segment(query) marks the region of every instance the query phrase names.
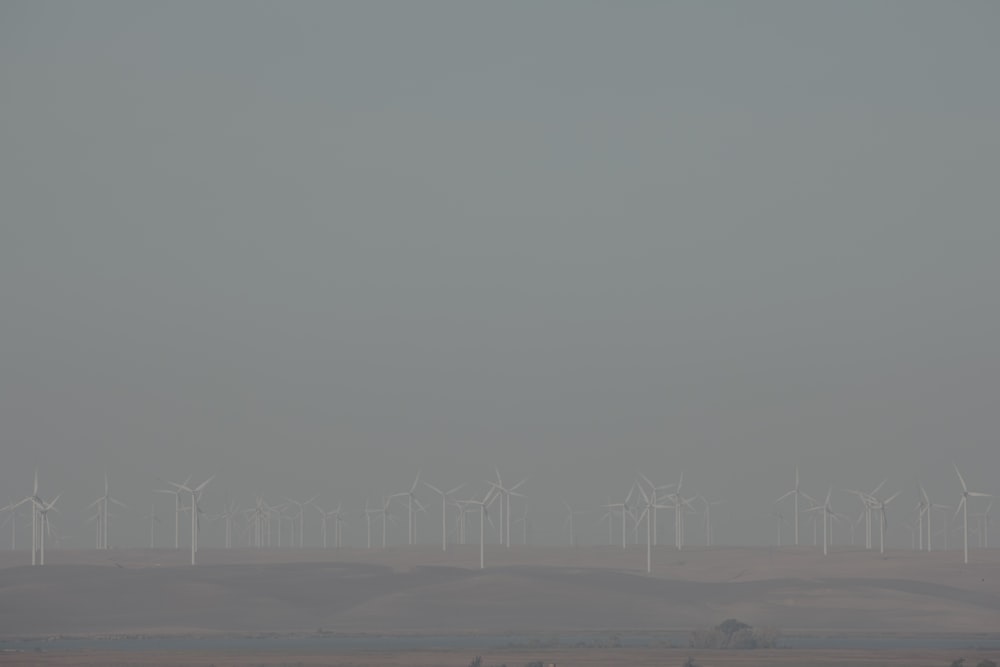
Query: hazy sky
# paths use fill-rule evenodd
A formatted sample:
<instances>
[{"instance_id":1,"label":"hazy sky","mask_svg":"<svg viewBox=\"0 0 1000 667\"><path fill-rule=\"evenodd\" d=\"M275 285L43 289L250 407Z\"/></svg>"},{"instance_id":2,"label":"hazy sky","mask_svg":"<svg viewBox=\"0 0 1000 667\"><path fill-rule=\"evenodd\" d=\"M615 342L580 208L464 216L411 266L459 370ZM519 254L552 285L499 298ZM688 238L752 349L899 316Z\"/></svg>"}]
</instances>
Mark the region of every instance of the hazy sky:
<instances>
[{"instance_id":1,"label":"hazy sky","mask_svg":"<svg viewBox=\"0 0 1000 667\"><path fill-rule=\"evenodd\" d=\"M556 540L561 497L592 507L626 491L638 470L671 482L683 468L690 490L724 499L718 541L768 541L773 498L788 489L797 463L809 492L879 483L905 491L898 511L911 511L918 477L949 503L959 500L952 460L981 488L1000 493L1000 5L994 2L419 2L7 2L0 13L0 501L26 496L37 464L46 495L64 492L63 530L80 546L91 544L81 507L97 498L107 468L117 497L129 504L117 542L140 542L155 477L217 476L211 500L314 495L355 507L408 485L418 468L435 485L469 481L477 494L494 466L519 479Z\"/></svg>"}]
</instances>

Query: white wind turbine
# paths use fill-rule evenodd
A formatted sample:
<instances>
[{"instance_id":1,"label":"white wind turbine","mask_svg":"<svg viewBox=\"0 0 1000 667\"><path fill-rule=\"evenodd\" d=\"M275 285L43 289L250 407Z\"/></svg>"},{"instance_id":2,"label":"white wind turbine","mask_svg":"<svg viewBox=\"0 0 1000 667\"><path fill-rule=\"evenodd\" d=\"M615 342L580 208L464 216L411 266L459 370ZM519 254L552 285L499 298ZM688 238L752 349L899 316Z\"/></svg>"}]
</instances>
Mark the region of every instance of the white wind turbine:
<instances>
[{"instance_id":1,"label":"white wind turbine","mask_svg":"<svg viewBox=\"0 0 1000 667\"><path fill-rule=\"evenodd\" d=\"M601 517L599 523L603 523L606 519L608 523L609 539L608 546L614 546L614 513L611 508L610 497L608 499L608 504L602 506L602 508L606 508L607 510Z\"/></svg>"},{"instance_id":2,"label":"white wind turbine","mask_svg":"<svg viewBox=\"0 0 1000 667\"><path fill-rule=\"evenodd\" d=\"M382 519L382 549L386 549L387 527L388 521L393 518L390 511L391 500L399 495L399 494L383 497L382 508L374 510L375 513L380 515Z\"/></svg>"},{"instance_id":3,"label":"white wind turbine","mask_svg":"<svg viewBox=\"0 0 1000 667\"><path fill-rule=\"evenodd\" d=\"M339 502L337 507L333 513L334 520L335 546L336 550L342 547L342 525L348 525L344 517L345 512L343 511Z\"/></svg>"},{"instance_id":4,"label":"white wind turbine","mask_svg":"<svg viewBox=\"0 0 1000 667\"><path fill-rule=\"evenodd\" d=\"M458 536L458 542L461 546L466 544L466 533L469 521L469 516L475 512L474 508L470 506L469 502L464 500L453 500L452 503L458 511L456 518L456 528Z\"/></svg>"},{"instance_id":5,"label":"white wind turbine","mask_svg":"<svg viewBox=\"0 0 1000 667\"><path fill-rule=\"evenodd\" d=\"M822 512L823 522L823 554L828 555L828 527L829 519L835 514L830 506L830 502L832 491L832 486L828 491L826 499L823 505L819 505L809 508L807 512L819 511Z\"/></svg>"},{"instance_id":6,"label":"white wind turbine","mask_svg":"<svg viewBox=\"0 0 1000 667\"><path fill-rule=\"evenodd\" d=\"M647 538L646 542L647 550L647 573L651 573L651 561L653 541L652 530L653 513L657 508L668 509L673 506L658 506L656 502L655 487L648 495L641 485L637 485L642 496L644 503L644 507L643 511L639 516L639 523L645 516L647 528Z\"/></svg>"},{"instance_id":7,"label":"white wind turbine","mask_svg":"<svg viewBox=\"0 0 1000 667\"><path fill-rule=\"evenodd\" d=\"M794 505L794 545L799 546L799 511L798 500L801 497L815 504L815 500L800 490L799 470L797 466L795 469L795 484L792 490L788 491L774 502L779 503L789 496L793 497Z\"/></svg>"},{"instance_id":8,"label":"white wind turbine","mask_svg":"<svg viewBox=\"0 0 1000 667\"><path fill-rule=\"evenodd\" d=\"M500 494L500 520L501 544L505 544L509 549L510 543L510 495L524 497L523 494L517 492L516 490L527 481L523 479L508 489L503 485L499 470L495 468L497 479L497 483L489 482Z\"/></svg>"},{"instance_id":9,"label":"white wind turbine","mask_svg":"<svg viewBox=\"0 0 1000 667\"><path fill-rule=\"evenodd\" d=\"M626 527L626 516L630 511L630 505L629 505L638 483L634 482L630 490L623 503L609 503L603 507L613 510L620 510L622 523L622 550L626 549L626 542L627 538Z\"/></svg>"},{"instance_id":10,"label":"white wind turbine","mask_svg":"<svg viewBox=\"0 0 1000 667\"><path fill-rule=\"evenodd\" d=\"M239 515L239 510L234 501L230 501L229 505L224 510L220 516L225 522L225 548L231 548L232 540L232 518Z\"/></svg>"},{"instance_id":11,"label":"white wind turbine","mask_svg":"<svg viewBox=\"0 0 1000 667\"><path fill-rule=\"evenodd\" d=\"M989 548L988 532L988 528L990 521L990 511L992 507L992 501L991 499L986 508L982 514L983 524L983 528L984 548Z\"/></svg>"},{"instance_id":12,"label":"white wind turbine","mask_svg":"<svg viewBox=\"0 0 1000 667\"><path fill-rule=\"evenodd\" d=\"M880 553L884 553L884 541L885 531L887 527L887 521L885 513L886 505L899 495L899 490L886 499L876 499L878 503L878 508L880 520L879 524L880 528Z\"/></svg>"},{"instance_id":13,"label":"white wind turbine","mask_svg":"<svg viewBox=\"0 0 1000 667\"><path fill-rule=\"evenodd\" d=\"M957 464L953 464L956 472L959 478L963 489L961 501L956 511L956 517L959 511L963 513L963 532L964 554L964 562L968 564L968 501L969 497L992 497L991 494L973 491L969 491L965 481L958 468Z\"/></svg>"},{"instance_id":14,"label":"white wind turbine","mask_svg":"<svg viewBox=\"0 0 1000 667\"><path fill-rule=\"evenodd\" d=\"M245 511L250 527L248 537L249 540L255 548L260 548L264 545L265 531L265 523L269 521L269 516L262 497L258 496L256 499L255 506L246 510Z\"/></svg>"},{"instance_id":15,"label":"white wind turbine","mask_svg":"<svg viewBox=\"0 0 1000 667\"><path fill-rule=\"evenodd\" d=\"M299 548L303 548L304 544L304 507L313 504L320 494L317 494L308 500L303 502L291 499L286 497L285 500L290 504L296 505L299 508L297 514L299 526L299 537L298 544Z\"/></svg>"},{"instance_id":16,"label":"white wind turbine","mask_svg":"<svg viewBox=\"0 0 1000 667\"><path fill-rule=\"evenodd\" d=\"M944 510L945 521L947 522L947 511L951 509L951 506L944 505L931 502L927 493L921 485L920 489L926 514L926 549L929 553L932 549L931 528L931 517L934 509ZM947 550L947 538L944 545Z\"/></svg>"},{"instance_id":17,"label":"white wind turbine","mask_svg":"<svg viewBox=\"0 0 1000 667\"><path fill-rule=\"evenodd\" d=\"M108 550L109 546L109 511L111 502L126 510L127 508L124 504L110 496L110 489L107 471L105 472L104 479L104 495L87 508L98 506L99 519L98 520L99 542L98 549Z\"/></svg>"},{"instance_id":18,"label":"white wind turbine","mask_svg":"<svg viewBox=\"0 0 1000 667\"><path fill-rule=\"evenodd\" d=\"M7 511L8 515L0 525L1 528L9 522L11 523L11 551L16 550L17 508L22 504L28 500L26 499L16 503L10 503L3 508L0 508L0 512Z\"/></svg>"},{"instance_id":19,"label":"white wind turbine","mask_svg":"<svg viewBox=\"0 0 1000 667\"><path fill-rule=\"evenodd\" d=\"M660 493L673 487L673 484L656 485L644 475L641 471L639 474L640 479L650 487L650 495L654 496L654 500ZM657 508L671 508L670 506L666 507L660 507L654 503L653 508L652 539L653 546L658 546L658 523ZM683 480L683 472L681 472L680 478L681 484ZM641 482L636 482L637 485L641 487ZM678 485L677 493L679 493L680 485Z\"/></svg>"},{"instance_id":20,"label":"white wind turbine","mask_svg":"<svg viewBox=\"0 0 1000 667\"><path fill-rule=\"evenodd\" d=\"M60 496L59 494L49 503L42 502L36 507L36 511L39 516L40 552L40 556L39 565L45 565L45 538L47 533L51 533L48 516L48 512L53 509Z\"/></svg>"},{"instance_id":21,"label":"white wind turbine","mask_svg":"<svg viewBox=\"0 0 1000 667\"><path fill-rule=\"evenodd\" d=\"M327 534L328 523L329 519L333 517L334 513L332 511L328 512L318 505L314 505L315 509L322 515L322 532L323 548L326 549L328 545Z\"/></svg>"},{"instance_id":22,"label":"white wind turbine","mask_svg":"<svg viewBox=\"0 0 1000 667\"><path fill-rule=\"evenodd\" d=\"M929 500L923 487L918 482L918 488L921 494L915 509L918 513L916 532L918 540L918 550L924 550L924 534L925 516L930 514ZM930 532L928 529L927 533L929 537Z\"/></svg>"},{"instance_id":23,"label":"white wind turbine","mask_svg":"<svg viewBox=\"0 0 1000 667\"><path fill-rule=\"evenodd\" d=\"M484 557L485 551L485 524L487 520L490 520L492 526L492 519L488 519L488 514L487 509L496 497L496 489L492 486L482 500L469 499L471 500L461 501L467 505L476 505L480 507L480 569L484 569L485 565L485 561Z\"/></svg>"},{"instance_id":24,"label":"white wind turbine","mask_svg":"<svg viewBox=\"0 0 1000 667\"><path fill-rule=\"evenodd\" d=\"M38 537L38 529L40 521L39 513L39 509L45 506L44 501L39 497L38 486L38 472L36 467L34 474L34 482L32 494L14 505L15 508L25 503L30 503L32 511L32 566L36 565L37 559L37 550L39 542Z\"/></svg>"},{"instance_id":25,"label":"white wind turbine","mask_svg":"<svg viewBox=\"0 0 1000 667\"><path fill-rule=\"evenodd\" d=\"M32 566L36 565L37 553L36 555L37 543L37 513L36 509L39 501L38 494L38 472L36 467L34 474L34 484L32 494L22 500L14 506L15 508L25 503L29 503L30 505L32 516Z\"/></svg>"},{"instance_id":26,"label":"white wind turbine","mask_svg":"<svg viewBox=\"0 0 1000 667\"><path fill-rule=\"evenodd\" d=\"M334 510L328 512L317 506L316 507L323 517L323 546L327 549L327 524L330 519L334 519L334 548L339 549L341 546L341 532L340 527L343 522L343 513L341 504L339 502L337 506Z\"/></svg>"},{"instance_id":27,"label":"white wind turbine","mask_svg":"<svg viewBox=\"0 0 1000 667\"><path fill-rule=\"evenodd\" d=\"M782 539L781 534L782 524L785 523L785 519L780 511L776 511L771 514L777 519L777 545L778 547L782 546Z\"/></svg>"},{"instance_id":28,"label":"white wind turbine","mask_svg":"<svg viewBox=\"0 0 1000 667\"><path fill-rule=\"evenodd\" d=\"M423 484L440 495L442 500L442 550L446 552L447 542L447 530L446 523L447 505L448 497L458 491L465 486L465 482L447 491L443 491L435 486L425 481Z\"/></svg>"},{"instance_id":29,"label":"white wind turbine","mask_svg":"<svg viewBox=\"0 0 1000 667\"><path fill-rule=\"evenodd\" d=\"M521 523L522 529L522 545L527 545L527 520L528 508L526 503L523 507L523 512L522 516L514 520L515 526L517 523Z\"/></svg>"},{"instance_id":30,"label":"white wind turbine","mask_svg":"<svg viewBox=\"0 0 1000 667\"><path fill-rule=\"evenodd\" d=\"M175 549L179 549L179 525L181 510L181 504L180 497L183 492L175 488L176 489L164 490L154 490L155 493L173 494L175 498ZM189 475L183 483L182 486L189 484L191 478ZM167 482L167 483L176 487L177 485L171 482Z\"/></svg>"},{"instance_id":31,"label":"white wind turbine","mask_svg":"<svg viewBox=\"0 0 1000 667\"><path fill-rule=\"evenodd\" d=\"M367 549L371 550L371 516L379 511L378 510L369 508L369 503L366 497L364 511L365 515L367 530Z\"/></svg>"},{"instance_id":32,"label":"white wind turbine","mask_svg":"<svg viewBox=\"0 0 1000 667\"><path fill-rule=\"evenodd\" d=\"M848 492L858 496L864 506L863 513L866 524L865 537L866 535L866 542L865 547L869 550L873 548L872 531L872 512L879 509L880 501L875 497L887 480L883 479L870 493L851 489L847 490Z\"/></svg>"},{"instance_id":33,"label":"white wind turbine","mask_svg":"<svg viewBox=\"0 0 1000 667\"><path fill-rule=\"evenodd\" d=\"M419 469L413 483L408 491L398 493L391 497L403 497L407 498L408 504L408 544L413 546L415 539L415 529L414 504L416 504L419 510L424 511L426 510L415 496L415 491L420 482L420 472Z\"/></svg>"},{"instance_id":34,"label":"white wind turbine","mask_svg":"<svg viewBox=\"0 0 1000 667\"><path fill-rule=\"evenodd\" d=\"M563 503L567 510L567 518L563 525L568 525L571 546L576 548L577 544L575 539L574 524L574 515L580 515L586 513L581 510L574 510L568 502L564 500Z\"/></svg>"},{"instance_id":35,"label":"white wind turbine","mask_svg":"<svg viewBox=\"0 0 1000 667\"><path fill-rule=\"evenodd\" d=\"M160 521L156 514L155 507L155 499L151 504L151 513L147 516L142 518L150 518L150 549L155 549L155 524Z\"/></svg>"},{"instance_id":36,"label":"white wind turbine","mask_svg":"<svg viewBox=\"0 0 1000 667\"><path fill-rule=\"evenodd\" d=\"M710 508L713 506L718 506L725 502L721 500L709 502L704 496L699 495L695 497L703 503L706 522L706 546L712 546L713 536L710 518Z\"/></svg>"},{"instance_id":37,"label":"white wind turbine","mask_svg":"<svg viewBox=\"0 0 1000 667\"><path fill-rule=\"evenodd\" d=\"M671 504L664 507L674 509L675 513L675 545L678 550L683 548L685 535L684 526L684 517L685 509L695 512L695 510L691 502L694 498L685 498L681 496L681 490L683 482L683 472L681 472L679 481L674 492L666 496L671 500Z\"/></svg>"},{"instance_id":38,"label":"white wind turbine","mask_svg":"<svg viewBox=\"0 0 1000 667\"><path fill-rule=\"evenodd\" d=\"M198 515L199 509L197 500L204 488L214 479L214 475L192 489L186 484L177 484L172 482L168 482L180 492L190 493L191 499L191 564L196 565L196 556L198 537Z\"/></svg>"}]
</instances>

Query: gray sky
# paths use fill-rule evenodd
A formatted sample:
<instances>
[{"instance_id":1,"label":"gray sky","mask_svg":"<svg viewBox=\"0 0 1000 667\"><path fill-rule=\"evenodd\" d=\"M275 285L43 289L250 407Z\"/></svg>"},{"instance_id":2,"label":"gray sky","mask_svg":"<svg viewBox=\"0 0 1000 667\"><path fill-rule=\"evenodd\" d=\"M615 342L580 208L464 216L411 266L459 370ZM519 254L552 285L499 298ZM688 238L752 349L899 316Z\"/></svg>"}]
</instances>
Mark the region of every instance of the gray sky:
<instances>
[{"instance_id":1,"label":"gray sky","mask_svg":"<svg viewBox=\"0 0 1000 667\"><path fill-rule=\"evenodd\" d=\"M560 496L590 507L626 490L638 470L670 481L683 469L691 489L726 499L718 541L767 542L772 499L789 487L796 462L810 493L889 480L909 512L919 477L947 501L958 501L953 460L980 486L999 493L1000 189L1000 6L993 2L491 3L7 2L0 14L0 500L24 497L37 464L49 494L65 493L64 530L89 545L80 507L98 497L105 468L129 510L121 539L140 543L153 478L219 475L211 490L247 503L254 494L311 496L355 506L408 485L417 468L434 484L482 483L496 464L524 486L556 537Z\"/></svg>"}]
</instances>

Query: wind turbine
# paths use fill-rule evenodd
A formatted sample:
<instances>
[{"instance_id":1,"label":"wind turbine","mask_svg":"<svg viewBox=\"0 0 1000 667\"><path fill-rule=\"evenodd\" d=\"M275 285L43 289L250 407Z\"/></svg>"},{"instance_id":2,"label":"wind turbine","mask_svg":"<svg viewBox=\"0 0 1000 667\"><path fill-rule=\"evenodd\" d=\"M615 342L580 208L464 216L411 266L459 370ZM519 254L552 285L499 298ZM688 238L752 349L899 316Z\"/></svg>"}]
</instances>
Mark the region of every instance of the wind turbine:
<instances>
[{"instance_id":1,"label":"wind turbine","mask_svg":"<svg viewBox=\"0 0 1000 667\"><path fill-rule=\"evenodd\" d=\"M575 538L574 525L574 520L573 522L574 515L580 514L584 514L585 512L581 510L574 510L570 504L564 500L563 503L567 509L567 518L563 525L568 525L571 546L576 547L577 545Z\"/></svg>"},{"instance_id":2,"label":"wind turbine","mask_svg":"<svg viewBox=\"0 0 1000 667\"><path fill-rule=\"evenodd\" d=\"M293 504L298 507L299 537L299 548L303 548L304 544L304 507L313 504L320 494L317 494L308 500L303 502L291 499L286 497L285 499L289 504Z\"/></svg>"},{"instance_id":3,"label":"wind turbine","mask_svg":"<svg viewBox=\"0 0 1000 667\"><path fill-rule=\"evenodd\" d=\"M365 503L365 509L364 509L367 528L367 549L371 550L371 516L379 511L378 510L369 508L369 503L367 497Z\"/></svg>"},{"instance_id":4,"label":"wind turbine","mask_svg":"<svg viewBox=\"0 0 1000 667\"><path fill-rule=\"evenodd\" d=\"M100 518L98 519L99 543L98 549L108 550L109 546L109 541L108 537L109 529L109 508L111 503L116 504L124 509L128 509L124 504L110 496L110 489L107 471L105 472L104 479L104 495L88 507L88 509L97 505Z\"/></svg>"},{"instance_id":5,"label":"wind turbine","mask_svg":"<svg viewBox=\"0 0 1000 667\"><path fill-rule=\"evenodd\" d=\"M340 526L343 521L342 515L343 515L341 503L338 503L337 507L333 510L328 512L317 506L314 507L323 515L323 546L327 549L327 524L331 517L334 521L334 546L337 550L341 547L340 530Z\"/></svg>"},{"instance_id":6,"label":"wind turbine","mask_svg":"<svg viewBox=\"0 0 1000 667\"><path fill-rule=\"evenodd\" d=\"M602 506L602 508L609 508L600 518L599 523L603 523L605 519L607 520L609 533L609 546L613 546L614 542L614 528L613 524L614 518L614 514L611 509L610 496L608 499L608 504Z\"/></svg>"},{"instance_id":7,"label":"wind turbine","mask_svg":"<svg viewBox=\"0 0 1000 667\"><path fill-rule=\"evenodd\" d=\"M939 509L944 511L945 520L947 523L947 510L951 510L951 506L944 505L931 502L927 493L921 485L920 489L925 508L926 518L926 548L929 553L932 549L932 543L931 518L933 510ZM947 535L945 541L945 547L947 550Z\"/></svg>"},{"instance_id":8,"label":"wind turbine","mask_svg":"<svg viewBox=\"0 0 1000 667\"><path fill-rule=\"evenodd\" d=\"M622 503L610 503L604 506L612 510L619 509L622 515L622 550L626 549L626 514L630 512L630 508L629 504L636 488L637 482L634 482L628 494Z\"/></svg>"},{"instance_id":9,"label":"wind turbine","mask_svg":"<svg viewBox=\"0 0 1000 667\"><path fill-rule=\"evenodd\" d=\"M887 521L885 513L886 505L899 495L900 491L898 491L886 499L877 499L880 519L880 553L884 554L884 541L885 531L887 527Z\"/></svg>"},{"instance_id":10,"label":"wind turbine","mask_svg":"<svg viewBox=\"0 0 1000 667\"><path fill-rule=\"evenodd\" d=\"M40 548L40 556L39 565L45 565L45 538L46 534L51 532L49 525L48 514L54 507L60 496L58 494L52 501L47 503L43 502L36 507L36 511L39 516Z\"/></svg>"},{"instance_id":11,"label":"wind turbine","mask_svg":"<svg viewBox=\"0 0 1000 667\"><path fill-rule=\"evenodd\" d=\"M487 507L495 500L496 489L492 486L482 500L471 499L462 502L469 505L478 505L480 508L480 569L484 569L485 565L484 555L485 553L485 524L488 519ZM492 526L492 520L490 519L491 524Z\"/></svg>"},{"instance_id":12,"label":"wind turbine","mask_svg":"<svg viewBox=\"0 0 1000 667\"><path fill-rule=\"evenodd\" d=\"M192 515L191 522L191 564L195 566L198 537L198 515L199 509L197 501L200 494L207 485L214 479L214 474L199 485L193 488L188 487L187 483L183 484L177 484L172 482L168 482L180 492L186 492L190 494L191 498L191 511Z\"/></svg>"},{"instance_id":13,"label":"wind turbine","mask_svg":"<svg viewBox=\"0 0 1000 667\"><path fill-rule=\"evenodd\" d=\"M0 508L0 512L5 511L9 512L6 519L0 524L0 528L8 522L11 524L11 551L16 550L17 508L28 500L26 499L16 503L10 503L3 508Z\"/></svg>"},{"instance_id":14,"label":"wind turbine","mask_svg":"<svg viewBox=\"0 0 1000 667\"><path fill-rule=\"evenodd\" d=\"M658 507L656 502L655 487L648 495L640 484L638 487L644 502L644 508L638 519L641 523L642 518L645 517L647 526L647 538L646 542L647 550L647 573L651 573L651 561L653 541L652 532L652 525L653 513ZM667 509L673 506L659 506L659 508Z\"/></svg>"},{"instance_id":15,"label":"wind turbine","mask_svg":"<svg viewBox=\"0 0 1000 667\"><path fill-rule=\"evenodd\" d=\"M780 511L776 511L771 514L777 519L777 545L778 547L782 546L782 541L781 532L782 524L785 523L785 519Z\"/></svg>"},{"instance_id":16,"label":"wind turbine","mask_svg":"<svg viewBox=\"0 0 1000 667\"><path fill-rule=\"evenodd\" d=\"M340 549L342 546L342 533L341 531L342 525L348 525L344 517L345 512L341 508L341 504L339 503L333 513L334 520L335 544L335 549Z\"/></svg>"},{"instance_id":17,"label":"wind turbine","mask_svg":"<svg viewBox=\"0 0 1000 667\"><path fill-rule=\"evenodd\" d=\"M164 493L173 494L175 498L175 549L179 549L179 524L181 509L181 505L180 496L182 492L176 488L175 489L165 490L154 490L155 493ZM190 481L191 477L189 475L181 486L186 486ZM167 483L173 486L179 486L174 483L168 481Z\"/></svg>"},{"instance_id":18,"label":"wind turbine","mask_svg":"<svg viewBox=\"0 0 1000 667\"><path fill-rule=\"evenodd\" d=\"M809 508L806 512L818 511L822 511L823 521L823 554L828 555L828 526L829 518L835 514L831 509L830 502L832 491L832 486L828 491L826 499L823 505L819 505Z\"/></svg>"},{"instance_id":19,"label":"wind turbine","mask_svg":"<svg viewBox=\"0 0 1000 667\"><path fill-rule=\"evenodd\" d=\"M225 548L231 548L232 539L232 517L239 515L239 510L234 501L230 501L229 505L224 510L220 516L225 522Z\"/></svg>"},{"instance_id":20,"label":"wind turbine","mask_svg":"<svg viewBox=\"0 0 1000 667\"><path fill-rule=\"evenodd\" d=\"M799 546L799 513L798 500L800 496L816 504L815 500L800 490L799 470L796 465L795 472L795 484L792 490L788 491L774 502L778 503L790 496L793 497L794 505L794 545Z\"/></svg>"},{"instance_id":21,"label":"wind turbine","mask_svg":"<svg viewBox=\"0 0 1000 667\"><path fill-rule=\"evenodd\" d=\"M712 546L712 532L710 518L710 507L715 506L722 505L724 501L708 501L704 496L698 495L697 499L701 500L704 506L704 510L706 521L706 546Z\"/></svg>"},{"instance_id":22,"label":"wind turbine","mask_svg":"<svg viewBox=\"0 0 1000 667\"><path fill-rule=\"evenodd\" d=\"M983 522L983 526L984 548L989 548L988 531L988 526L990 522L990 510L991 510L993 501L991 499L986 508L982 514Z\"/></svg>"},{"instance_id":23,"label":"wind turbine","mask_svg":"<svg viewBox=\"0 0 1000 667\"><path fill-rule=\"evenodd\" d=\"M17 504L30 503L32 512L32 566L36 565L37 556L36 552L38 543L37 530L38 517L37 508L41 501L38 495L38 472L36 467L34 474L34 484L32 494L21 501Z\"/></svg>"},{"instance_id":24,"label":"wind turbine","mask_svg":"<svg viewBox=\"0 0 1000 667\"><path fill-rule=\"evenodd\" d=\"M391 500L399 495L384 496L381 509L374 510L374 513L382 515L382 549L386 549L387 525L388 521L392 518L390 511Z\"/></svg>"},{"instance_id":25,"label":"wind turbine","mask_svg":"<svg viewBox=\"0 0 1000 667\"><path fill-rule=\"evenodd\" d=\"M650 488L650 494L655 497L659 492L668 490L674 486L674 484L656 485L640 471L639 476ZM652 541L654 546L658 546L658 521L657 510L658 506L654 503L653 510ZM681 484L683 480L683 472L681 472L680 479ZM677 492L679 493L680 485L678 484ZM640 487L642 483L636 482Z\"/></svg>"},{"instance_id":26,"label":"wind turbine","mask_svg":"<svg viewBox=\"0 0 1000 667\"><path fill-rule=\"evenodd\" d=\"M465 483L460 484L452 489L445 492L425 481L423 484L440 495L442 500L442 550L446 552L447 542L446 514L447 508L447 497L456 492L465 486Z\"/></svg>"},{"instance_id":27,"label":"wind turbine","mask_svg":"<svg viewBox=\"0 0 1000 667\"><path fill-rule=\"evenodd\" d=\"M527 545L527 520L528 508L526 503L523 507L524 511L521 517L514 520L515 526L519 521L522 526L522 545Z\"/></svg>"},{"instance_id":28,"label":"wind turbine","mask_svg":"<svg viewBox=\"0 0 1000 667\"><path fill-rule=\"evenodd\" d=\"M419 510L425 511L425 507L415 498L415 491L420 482L420 472L419 469L413 483L408 491L398 493L391 497L406 497L408 502L408 544L413 546L415 538L415 524L413 507L415 502Z\"/></svg>"},{"instance_id":29,"label":"wind turbine","mask_svg":"<svg viewBox=\"0 0 1000 667\"><path fill-rule=\"evenodd\" d=\"M148 516L143 518L150 518L150 549L155 549L155 524L160 521L155 512L155 499L151 504L151 512Z\"/></svg>"},{"instance_id":30,"label":"wind turbine","mask_svg":"<svg viewBox=\"0 0 1000 667\"><path fill-rule=\"evenodd\" d=\"M327 526L329 519L333 517L333 512L328 512L317 505L314 505L315 509L322 515L322 530L323 548L327 549Z\"/></svg>"},{"instance_id":31,"label":"wind turbine","mask_svg":"<svg viewBox=\"0 0 1000 667\"><path fill-rule=\"evenodd\" d=\"M957 464L953 464L960 481L963 489L961 501L956 511L956 517L959 511L963 513L963 532L964 554L964 562L968 564L968 501L969 497L992 497L991 494L973 491L969 491L965 481L958 468Z\"/></svg>"},{"instance_id":32,"label":"wind turbine","mask_svg":"<svg viewBox=\"0 0 1000 667\"><path fill-rule=\"evenodd\" d=\"M500 494L501 505L500 506L500 519L501 543L506 545L509 549L510 543L510 495L524 497L522 494L515 491L527 481L523 479L508 489L503 485L499 470L495 468L497 479L497 483L489 482Z\"/></svg>"},{"instance_id":33,"label":"wind turbine","mask_svg":"<svg viewBox=\"0 0 1000 667\"><path fill-rule=\"evenodd\" d=\"M921 484L918 483L918 488L921 494L915 509L918 515L917 518L916 534L918 539L918 550L924 550L924 535L925 515L929 515L930 511L929 500L925 491ZM927 531L929 537L931 531Z\"/></svg>"}]
</instances>

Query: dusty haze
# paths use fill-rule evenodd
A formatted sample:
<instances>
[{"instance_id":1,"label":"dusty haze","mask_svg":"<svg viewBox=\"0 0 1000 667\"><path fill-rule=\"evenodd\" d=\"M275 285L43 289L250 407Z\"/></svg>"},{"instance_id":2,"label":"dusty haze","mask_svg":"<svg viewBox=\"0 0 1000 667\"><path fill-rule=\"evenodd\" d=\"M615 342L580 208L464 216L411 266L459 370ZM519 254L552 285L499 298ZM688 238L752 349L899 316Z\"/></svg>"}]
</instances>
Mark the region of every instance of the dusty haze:
<instances>
[{"instance_id":1,"label":"dusty haze","mask_svg":"<svg viewBox=\"0 0 1000 667\"><path fill-rule=\"evenodd\" d=\"M562 498L587 509L625 493L639 469L665 483L684 471L687 488L727 502L714 512L718 543L765 544L774 539L771 510L799 464L807 493L878 484L903 492L896 512L910 514L920 479L938 502L958 503L954 460L978 490L999 492L1000 338L1000 166L999 7L995 2L681 3L60 3L7 1L0 14L0 504L28 495L37 465L45 497L63 494L53 525L69 548L93 544L84 506L99 497L108 470L114 496L129 506L112 520L113 545L142 546L155 479L216 478L208 488L207 509L285 495L353 508L408 486L419 468L428 482L482 493L495 465L512 481L525 477L534 540L564 544ZM596 513L576 522L582 543L606 539ZM436 508L420 527L420 541L440 539ZM355 517L344 538L360 545L363 522ZM835 490L835 510L857 512L847 497ZM893 524L888 540L902 547L910 538ZM202 544L219 546L222 533L211 525ZM317 512L306 540L319 539Z\"/></svg>"}]
</instances>

